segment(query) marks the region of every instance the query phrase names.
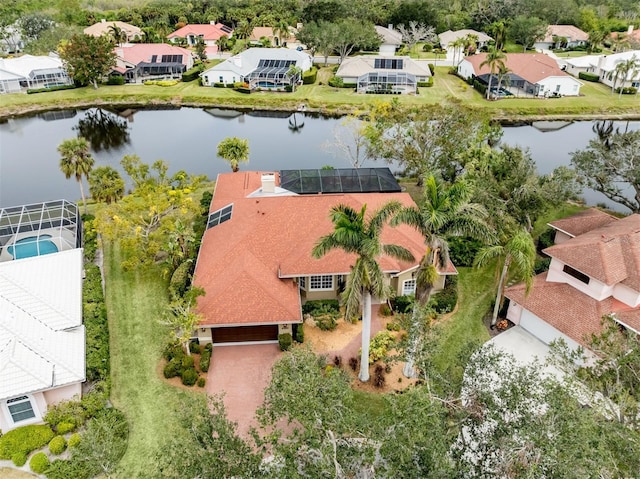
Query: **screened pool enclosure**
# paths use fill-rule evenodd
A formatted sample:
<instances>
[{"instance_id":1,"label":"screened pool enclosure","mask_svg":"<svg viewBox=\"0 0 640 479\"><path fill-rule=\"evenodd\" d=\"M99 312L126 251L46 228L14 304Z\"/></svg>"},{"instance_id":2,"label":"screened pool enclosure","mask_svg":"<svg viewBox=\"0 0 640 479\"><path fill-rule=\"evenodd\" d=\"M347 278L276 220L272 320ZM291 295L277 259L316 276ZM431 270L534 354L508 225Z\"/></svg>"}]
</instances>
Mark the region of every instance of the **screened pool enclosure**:
<instances>
[{"instance_id":1,"label":"screened pool enclosure","mask_svg":"<svg viewBox=\"0 0 640 479\"><path fill-rule=\"evenodd\" d=\"M275 60L263 59L259 61L257 68L247 75L245 78L249 84L251 89L258 88L283 88L288 85L293 85L300 80L300 73L291 68L296 65L296 60Z\"/></svg>"}]
</instances>

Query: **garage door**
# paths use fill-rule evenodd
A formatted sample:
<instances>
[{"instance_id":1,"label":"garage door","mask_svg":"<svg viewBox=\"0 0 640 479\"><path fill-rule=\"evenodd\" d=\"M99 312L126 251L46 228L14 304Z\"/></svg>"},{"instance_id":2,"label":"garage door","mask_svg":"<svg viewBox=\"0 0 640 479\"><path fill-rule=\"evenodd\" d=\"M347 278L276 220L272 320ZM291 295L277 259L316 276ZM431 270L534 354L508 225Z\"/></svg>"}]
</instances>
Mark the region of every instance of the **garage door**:
<instances>
[{"instance_id":1,"label":"garage door","mask_svg":"<svg viewBox=\"0 0 640 479\"><path fill-rule=\"evenodd\" d=\"M278 325L264 325L262 326L249 326L239 327L217 328L212 328L212 341L215 343L241 342L278 340Z\"/></svg>"}]
</instances>

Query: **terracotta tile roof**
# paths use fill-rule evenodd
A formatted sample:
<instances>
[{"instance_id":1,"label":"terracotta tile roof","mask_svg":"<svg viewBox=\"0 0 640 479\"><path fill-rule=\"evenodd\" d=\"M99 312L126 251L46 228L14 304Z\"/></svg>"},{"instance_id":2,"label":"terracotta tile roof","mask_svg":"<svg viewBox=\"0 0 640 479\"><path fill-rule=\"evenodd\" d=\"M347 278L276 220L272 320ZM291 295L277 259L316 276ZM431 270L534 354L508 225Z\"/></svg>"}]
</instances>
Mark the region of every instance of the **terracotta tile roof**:
<instances>
[{"instance_id":1,"label":"terracotta tile roof","mask_svg":"<svg viewBox=\"0 0 640 479\"><path fill-rule=\"evenodd\" d=\"M301 319L298 289L292 278L300 275L349 273L356 256L334 250L319 260L311 257L311 251L318 238L333 231L329 213L331 207L343 202L359 210L365 203L370 212L393 198L406 205L415 205L407 193L332 194L247 197L261 188L261 172L241 172L218 175L211 212L233 203L232 218L208 230L204 236L194 276L194 284L205 289L207 295L198 299L198 310L207 317L202 324L235 325L261 323L295 322ZM382 234L383 242L403 245L414 254L416 261L407 264L385 256L379 262L385 272L400 272L416 266L424 253L424 240L417 231L405 225L394 228L387 227ZM443 274L456 274L455 268L451 263Z\"/></svg>"},{"instance_id":2,"label":"terracotta tile roof","mask_svg":"<svg viewBox=\"0 0 640 479\"><path fill-rule=\"evenodd\" d=\"M617 220L617 218L610 215L595 208L591 208L580 212L567 218L562 219L550 222L548 225L555 229L563 232L573 237L583 234L592 230L606 225Z\"/></svg>"},{"instance_id":3,"label":"terracotta tile roof","mask_svg":"<svg viewBox=\"0 0 640 479\"><path fill-rule=\"evenodd\" d=\"M168 39L179 38L185 38L189 35L202 36L203 40L217 40L224 36L230 37L233 34L224 30L228 28L223 23L218 23L214 25L210 24L189 24L173 32L167 36Z\"/></svg>"},{"instance_id":4,"label":"terracotta tile roof","mask_svg":"<svg viewBox=\"0 0 640 479\"><path fill-rule=\"evenodd\" d=\"M605 284L610 285L621 283L636 291L640 291L640 214L633 214L617 221L614 221L564 242L545 249L546 254Z\"/></svg>"},{"instance_id":5,"label":"terracotta tile roof","mask_svg":"<svg viewBox=\"0 0 640 479\"><path fill-rule=\"evenodd\" d=\"M544 54L512 53L506 55L505 64L508 69L514 74L534 84L546 78L554 76L568 77L573 78L560 69L556 61ZM472 64L476 76L490 74L490 67L487 65L480 66L485 60L487 55L486 52L465 57L465 60Z\"/></svg>"},{"instance_id":6,"label":"terracotta tile roof","mask_svg":"<svg viewBox=\"0 0 640 479\"><path fill-rule=\"evenodd\" d=\"M505 290L505 296L579 343L586 347L589 336L600 332L602 328L602 317L607 314L614 313L622 320L634 321L640 327L640 308L630 308L625 304L610 297L602 301L596 300L565 283L547 282L547 272L535 277L529 296L525 296L525 287L523 283L509 287Z\"/></svg>"},{"instance_id":7,"label":"terracotta tile roof","mask_svg":"<svg viewBox=\"0 0 640 479\"><path fill-rule=\"evenodd\" d=\"M564 37L573 42L578 41L582 41L586 42L588 39L588 34L583 31L577 27L573 25L549 25L543 42L548 43L553 41L553 36Z\"/></svg>"}]
</instances>

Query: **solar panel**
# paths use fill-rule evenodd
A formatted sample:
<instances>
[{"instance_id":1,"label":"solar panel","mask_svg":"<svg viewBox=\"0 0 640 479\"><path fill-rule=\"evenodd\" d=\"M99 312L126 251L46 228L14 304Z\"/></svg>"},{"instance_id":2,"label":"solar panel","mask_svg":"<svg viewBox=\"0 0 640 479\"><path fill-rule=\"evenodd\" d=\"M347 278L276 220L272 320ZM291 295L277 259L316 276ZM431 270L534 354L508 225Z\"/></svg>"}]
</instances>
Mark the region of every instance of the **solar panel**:
<instances>
[{"instance_id":1,"label":"solar panel","mask_svg":"<svg viewBox=\"0 0 640 479\"><path fill-rule=\"evenodd\" d=\"M233 204L230 204L220 209L210 213L207 224L207 229L209 229L231 219L232 214Z\"/></svg>"},{"instance_id":2,"label":"solar panel","mask_svg":"<svg viewBox=\"0 0 640 479\"><path fill-rule=\"evenodd\" d=\"M389 168L362 168L358 169L350 168L327 170L312 169L298 170L280 170L281 188L300 194L335 193L357 193L380 192L401 192L400 187Z\"/></svg>"},{"instance_id":3,"label":"solar panel","mask_svg":"<svg viewBox=\"0 0 640 479\"><path fill-rule=\"evenodd\" d=\"M224 25L220 27L221 30L226 33L231 33L232 31L233 30L229 27L225 25Z\"/></svg>"},{"instance_id":4,"label":"solar panel","mask_svg":"<svg viewBox=\"0 0 640 479\"><path fill-rule=\"evenodd\" d=\"M379 69L390 69L403 70L403 59L390 59L378 58L374 60L374 68Z\"/></svg>"}]
</instances>

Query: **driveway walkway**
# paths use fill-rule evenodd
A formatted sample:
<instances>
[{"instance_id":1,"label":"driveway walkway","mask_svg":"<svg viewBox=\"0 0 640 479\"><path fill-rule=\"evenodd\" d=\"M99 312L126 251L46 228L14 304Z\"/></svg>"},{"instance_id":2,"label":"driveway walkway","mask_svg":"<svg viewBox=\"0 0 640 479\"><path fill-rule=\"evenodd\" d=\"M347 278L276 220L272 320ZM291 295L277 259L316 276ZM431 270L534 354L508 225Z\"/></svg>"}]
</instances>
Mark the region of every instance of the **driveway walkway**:
<instances>
[{"instance_id":1,"label":"driveway walkway","mask_svg":"<svg viewBox=\"0 0 640 479\"><path fill-rule=\"evenodd\" d=\"M224 393L224 402L228 419L238 424L237 432L240 436L246 438L250 427L257 424L254 417L256 409L262 404L264 397L264 390L271 379L271 369L275 361L281 354L277 344L259 344L244 346L215 346L213 350L212 363L208 373L207 384L207 393L211 395Z\"/></svg>"}]
</instances>

